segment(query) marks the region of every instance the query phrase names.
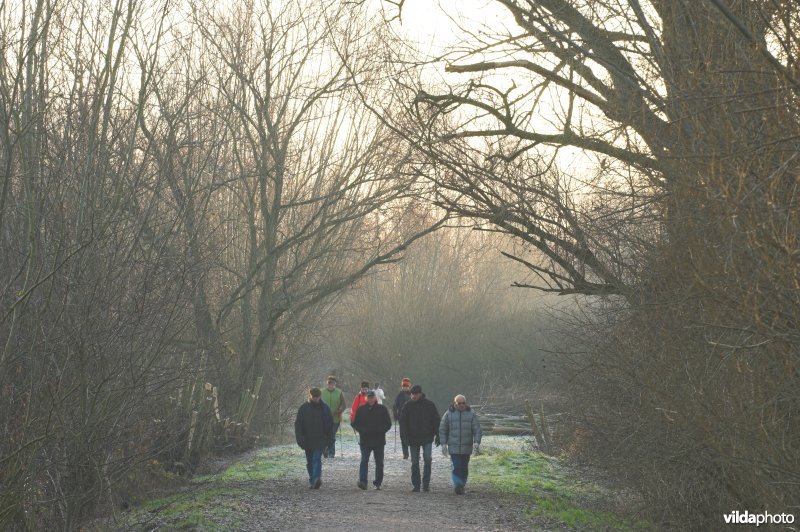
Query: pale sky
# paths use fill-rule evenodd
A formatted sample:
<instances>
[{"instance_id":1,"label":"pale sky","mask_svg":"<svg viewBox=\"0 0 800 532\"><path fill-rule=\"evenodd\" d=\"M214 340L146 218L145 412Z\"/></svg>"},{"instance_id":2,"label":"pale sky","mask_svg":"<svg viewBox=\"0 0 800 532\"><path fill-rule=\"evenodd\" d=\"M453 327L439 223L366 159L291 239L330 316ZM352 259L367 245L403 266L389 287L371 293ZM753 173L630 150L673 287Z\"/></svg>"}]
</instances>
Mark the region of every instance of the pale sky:
<instances>
[{"instance_id":1,"label":"pale sky","mask_svg":"<svg viewBox=\"0 0 800 532\"><path fill-rule=\"evenodd\" d=\"M514 34L520 31L509 12L495 0L404 0L402 22L394 21L395 31L409 40L418 42L418 50L430 57L440 56L445 49L456 46L461 42L475 42L464 29L475 33L506 34ZM558 157L559 163L563 170L580 174L588 171L594 166L594 162L586 158L577 148L563 148ZM423 78L426 82L434 84L443 82L453 84L461 83L470 78L473 74L449 74L444 71L445 63L440 62L425 68ZM510 69L507 74L488 74L496 85L509 87L514 81L514 71ZM470 63L478 60L474 57L463 62Z\"/></svg>"}]
</instances>

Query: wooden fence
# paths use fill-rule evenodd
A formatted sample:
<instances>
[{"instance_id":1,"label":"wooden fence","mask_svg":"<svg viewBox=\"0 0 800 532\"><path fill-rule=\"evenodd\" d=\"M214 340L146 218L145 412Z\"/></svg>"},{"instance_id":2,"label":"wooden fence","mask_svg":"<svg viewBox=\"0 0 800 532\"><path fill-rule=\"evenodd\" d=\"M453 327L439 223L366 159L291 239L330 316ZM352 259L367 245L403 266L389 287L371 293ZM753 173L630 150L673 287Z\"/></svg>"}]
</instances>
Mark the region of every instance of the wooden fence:
<instances>
[{"instance_id":1,"label":"wooden fence","mask_svg":"<svg viewBox=\"0 0 800 532\"><path fill-rule=\"evenodd\" d=\"M480 418L482 433L487 434L513 436L528 436L533 438L537 448L542 452L550 454L554 451L554 446L552 428L557 421L557 415L546 416L541 404L535 413L530 401L525 401L525 407L526 413L521 415L493 412L487 409L476 409Z\"/></svg>"}]
</instances>

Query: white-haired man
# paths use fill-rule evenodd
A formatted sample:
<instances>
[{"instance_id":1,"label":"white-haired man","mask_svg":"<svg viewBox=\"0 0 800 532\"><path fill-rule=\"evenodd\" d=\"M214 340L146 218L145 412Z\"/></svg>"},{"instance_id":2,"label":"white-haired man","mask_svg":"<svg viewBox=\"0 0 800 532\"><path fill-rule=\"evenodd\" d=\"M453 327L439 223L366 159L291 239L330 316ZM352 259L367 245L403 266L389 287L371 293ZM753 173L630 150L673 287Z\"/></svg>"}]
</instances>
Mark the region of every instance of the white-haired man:
<instances>
[{"instance_id":1,"label":"white-haired man","mask_svg":"<svg viewBox=\"0 0 800 532\"><path fill-rule=\"evenodd\" d=\"M470 458L473 451L477 454L479 451L482 434L478 417L467 404L465 396L460 394L454 397L453 403L444 414L440 423L439 432L439 439L442 446L442 452L445 456L449 454L452 462L452 473L451 478L456 494L461 495L464 491L468 476Z\"/></svg>"}]
</instances>

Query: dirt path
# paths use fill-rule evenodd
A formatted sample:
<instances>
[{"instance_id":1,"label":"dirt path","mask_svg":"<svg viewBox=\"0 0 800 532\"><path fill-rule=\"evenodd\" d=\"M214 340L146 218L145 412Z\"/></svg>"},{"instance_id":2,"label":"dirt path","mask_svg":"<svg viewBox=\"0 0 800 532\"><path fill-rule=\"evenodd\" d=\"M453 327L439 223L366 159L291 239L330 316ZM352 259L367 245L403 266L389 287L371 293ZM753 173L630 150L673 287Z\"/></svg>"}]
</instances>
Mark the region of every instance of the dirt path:
<instances>
[{"instance_id":1,"label":"dirt path","mask_svg":"<svg viewBox=\"0 0 800 532\"><path fill-rule=\"evenodd\" d=\"M450 484L450 460L434 448L431 492L411 492L409 460L403 460L398 441L396 451L391 438L385 449L385 477L381 491L373 488L374 462L370 463L369 490L363 491L356 486L360 456L355 441L344 441L344 450L338 448L336 459L323 459L323 486L318 490L308 489L305 469L287 478L249 483L244 488L247 494L240 502L238 530L394 530L461 530L466 531L531 530L531 522L520 519L526 504L521 500L484 491L479 487L468 485L465 495L455 495ZM536 530L550 529L544 524Z\"/></svg>"}]
</instances>

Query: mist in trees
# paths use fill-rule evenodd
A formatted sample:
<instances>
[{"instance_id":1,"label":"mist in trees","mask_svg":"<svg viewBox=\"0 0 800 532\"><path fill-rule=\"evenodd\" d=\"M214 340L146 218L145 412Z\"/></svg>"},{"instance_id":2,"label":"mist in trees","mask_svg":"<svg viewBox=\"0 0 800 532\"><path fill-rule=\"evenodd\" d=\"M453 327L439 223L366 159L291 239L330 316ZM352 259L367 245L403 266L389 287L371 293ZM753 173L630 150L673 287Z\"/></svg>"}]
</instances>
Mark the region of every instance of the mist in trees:
<instances>
[{"instance_id":1,"label":"mist in trees","mask_svg":"<svg viewBox=\"0 0 800 532\"><path fill-rule=\"evenodd\" d=\"M443 410L457 393L464 393L474 405L490 405L495 408L520 409L523 398L542 398L553 392L553 375L547 371L546 338L552 315L547 309L550 297L533 297L511 287L512 280L522 272L498 253L506 239L461 228L443 230L428 236L410 249L401 263L389 269L374 272L341 298L330 316L325 342L326 360L321 369L338 372L342 384L355 392L362 380L381 383L386 392L396 392L403 376L422 386L426 394Z\"/></svg>"}]
</instances>

